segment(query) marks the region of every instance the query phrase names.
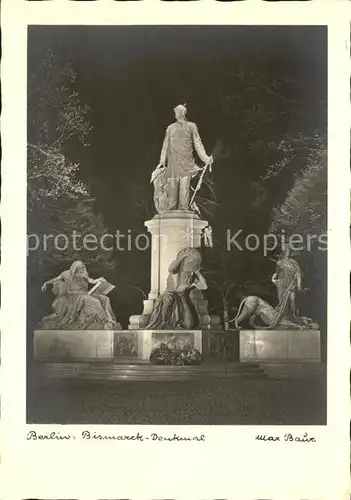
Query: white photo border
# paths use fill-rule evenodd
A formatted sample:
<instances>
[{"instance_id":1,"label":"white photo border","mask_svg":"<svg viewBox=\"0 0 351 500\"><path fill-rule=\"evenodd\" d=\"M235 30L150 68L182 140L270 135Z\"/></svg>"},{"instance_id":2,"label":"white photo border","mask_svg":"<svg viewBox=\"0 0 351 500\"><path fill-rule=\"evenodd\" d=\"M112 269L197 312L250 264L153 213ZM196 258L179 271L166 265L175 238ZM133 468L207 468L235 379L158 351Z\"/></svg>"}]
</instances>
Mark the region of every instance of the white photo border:
<instances>
[{"instance_id":1,"label":"white photo border","mask_svg":"<svg viewBox=\"0 0 351 500\"><path fill-rule=\"evenodd\" d=\"M244 499L271 498L282 500L313 499L329 500L348 498L349 478L349 281L350 159L349 134L350 105L349 61L350 15L349 4L342 2L292 2L275 4L260 2L219 3L206 0L192 3L164 2L149 0L142 2L74 2L55 0L48 2L29 2L17 0L4 0L2 8L3 57L1 71L3 94L1 128L3 149L2 166L2 263L1 274L3 293L1 317L1 381L2 385L1 446L1 495L4 500L34 498L92 498L146 500L168 498L179 500ZM293 426L201 426L181 427L183 434L206 434L206 442L189 444L116 442L42 442L26 440L27 432L35 427L38 432L54 431L78 435L83 428L108 433L141 431L146 427L149 433L161 426L115 426L26 425L26 170L27 26L40 24L61 25L118 25L189 24L282 25L295 24L328 26L328 349L328 422L326 426L299 426L299 433L307 432L318 440L313 445L281 443L258 443L254 438L257 433L291 432ZM180 431L180 426L162 426L162 432Z\"/></svg>"}]
</instances>

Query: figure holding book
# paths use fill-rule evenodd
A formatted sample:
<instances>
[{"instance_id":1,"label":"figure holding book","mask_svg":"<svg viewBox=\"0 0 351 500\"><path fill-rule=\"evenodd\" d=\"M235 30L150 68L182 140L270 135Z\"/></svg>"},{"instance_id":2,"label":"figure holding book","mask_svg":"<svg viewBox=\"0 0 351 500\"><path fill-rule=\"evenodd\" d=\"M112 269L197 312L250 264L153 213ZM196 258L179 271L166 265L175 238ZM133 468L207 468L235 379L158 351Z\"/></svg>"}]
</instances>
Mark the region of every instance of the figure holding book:
<instances>
[{"instance_id":1,"label":"figure holding book","mask_svg":"<svg viewBox=\"0 0 351 500\"><path fill-rule=\"evenodd\" d=\"M95 329L120 329L120 325L116 324L116 319L111 306L110 301L107 295L114 287L103 278L94 279L89 276L85 264L80 261L75 261L71 266L69 270L64 271L60 275L45 282L41 288L44 292L49 284L53 284L53 293L57 296L52 305L54 313L48 316L44 317L40 323L39 328L44 329L76 330ZM89 290L89 285L94 285L93 289Z\"/></svg>"}]
</instances>

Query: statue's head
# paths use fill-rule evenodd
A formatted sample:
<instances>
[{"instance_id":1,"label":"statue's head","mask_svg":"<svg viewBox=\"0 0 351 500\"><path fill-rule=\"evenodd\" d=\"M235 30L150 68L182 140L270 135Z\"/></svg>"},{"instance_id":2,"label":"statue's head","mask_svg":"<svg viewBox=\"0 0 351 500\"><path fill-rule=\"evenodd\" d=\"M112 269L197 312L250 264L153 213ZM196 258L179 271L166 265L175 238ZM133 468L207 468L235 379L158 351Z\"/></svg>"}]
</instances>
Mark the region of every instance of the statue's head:
<instances>
[{"instance_id":1,"label":"statue's head","mask_svg":"<svg viewBox=\"0 0 351 500\"><path fill-rule=\"evenodd\" d=\"M193 273L199 271L201 266L202 258L200 251L196 248L187 247L180 250L177 255L176 259L170 264L169 268L169 272L173 274L177 274L180 272L188 272Z\"/></svg>"},{"instance_id":2,"label":"statue's head","mask_svg":"<svg viewBox=\"0 0 351 500\"><path fill-rule=\"evenodd\" d=\"M289 245L284 245L281 253L279 258L281 259L286 258L286 259L290 257L291 251Z\"/></svg>"},{"instance_id":3,"label":"statue's head","mask_svg":"<svg viewBox=\"0 0 351 500\"><path fill-rule=\"evenodd\" d=\"M73 262L70 268L70 270L73 275L77 273L78 272L86 272L86 268L84 263L83 262L78 260Z\"/></svg>"},{"instance_id":4,"label":"statue's head","mask_svg":"<svg viewBox=\"0 0 351 500\"><path fill-rule=\"evenodd\" d=\"M181 105L177 105L174 109L175 116L177 120L184 120L186 117L187 109L185 104L179 104Z\"/></svg>"}]
</instances>

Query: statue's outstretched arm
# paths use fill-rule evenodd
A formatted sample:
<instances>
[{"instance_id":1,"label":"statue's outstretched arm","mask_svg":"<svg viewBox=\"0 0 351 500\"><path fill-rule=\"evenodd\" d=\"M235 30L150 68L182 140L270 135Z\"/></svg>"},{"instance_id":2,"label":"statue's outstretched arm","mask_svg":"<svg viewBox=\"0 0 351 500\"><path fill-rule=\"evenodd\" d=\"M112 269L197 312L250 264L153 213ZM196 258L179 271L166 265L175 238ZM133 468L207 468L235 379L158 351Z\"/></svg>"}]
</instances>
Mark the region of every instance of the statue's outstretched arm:
<instances>
[{"instance_id":1,"label":"statue's outstretched arm","mask_svg":"<svg viewBox=\"0 0 351 500\"><path fill-rule=\"evenodd\" d=\"M64 278L62 274L58 275L58 276L51 279L46 282L48 284L53 284L55 282L60 280Z\"/></svg>"},{"instance_id":2,"label":"statue's outstretched arm","mask_svg":"<svg viewBox=\"0 0 351 500\"><path fill-rule=\"evenodd\" d=\"M48 285L55 283L57 281L64 279L63 273L61 273L61 274L53 278L46 281L41 288L42 291L45 291Z\"/></svg>"},{"instance_id":3,"label":"statue's outstretched arm","mask_svg":"<svg viewBox=\"0 0 351 500\"><path fill-rule=\"evenodd\" d=\"M200 159L203 163L207 164L211 162L211 157L208 156L206 152L200 137L196 124L193 124L192 128L193 138L193 142L196 152Z\"/></svg>"}]
</instances>

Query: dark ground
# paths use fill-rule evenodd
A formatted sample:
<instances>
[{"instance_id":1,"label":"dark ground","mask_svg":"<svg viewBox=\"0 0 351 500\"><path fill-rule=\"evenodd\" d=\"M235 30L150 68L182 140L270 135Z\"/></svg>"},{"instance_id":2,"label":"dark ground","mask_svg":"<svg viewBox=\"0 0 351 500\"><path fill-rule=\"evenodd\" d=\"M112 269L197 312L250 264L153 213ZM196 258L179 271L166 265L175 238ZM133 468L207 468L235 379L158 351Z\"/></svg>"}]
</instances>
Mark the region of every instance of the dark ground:
<instances>
[{"instance_id":1,"label":"dark ground","mask_svg":"<svg viewBox=\"0 0 351 500\"><path fill-rule=\"evenodd\" d=\"M326 391L324 379L319 378L287 380L269 379L234 379L201 380L182 382L131 382L109 381L100 382L82 381L51 381L42 386L28 388L27 411L27 423L64 424L103 424L204 425L278 425L326 425Z\"/></svg>"}]
</instances>

